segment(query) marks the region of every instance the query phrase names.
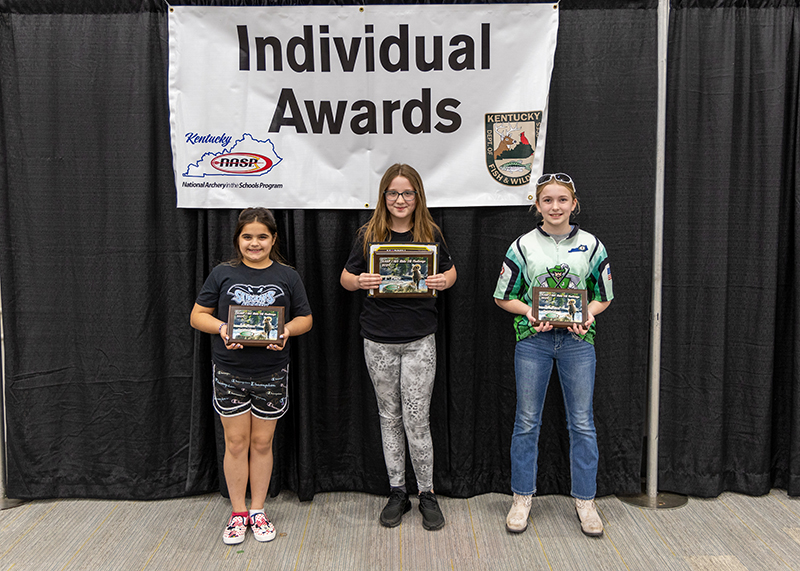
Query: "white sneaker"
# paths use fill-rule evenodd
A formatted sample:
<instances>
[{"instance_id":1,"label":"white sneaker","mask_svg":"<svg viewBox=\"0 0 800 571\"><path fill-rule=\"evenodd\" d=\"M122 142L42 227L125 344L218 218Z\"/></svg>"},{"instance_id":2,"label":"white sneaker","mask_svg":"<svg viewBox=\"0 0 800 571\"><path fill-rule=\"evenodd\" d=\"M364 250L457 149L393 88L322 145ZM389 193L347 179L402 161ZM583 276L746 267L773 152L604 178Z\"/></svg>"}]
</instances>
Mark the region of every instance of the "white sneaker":
<instances>
[{"instance_id":1,"label":"white sneaker","mask_svg":"<svg viewBox=\"0 0 800 571\"><path fill-rule=\"evenodd\" d=\"M276 536L276 530L274 526L263 512L258 512L250 517L250 526L253 532L255 539L260 542L267 542L273 540Z\"/></svg>"},{"instance_id":2,"label":"white sneaker","mask_svg":"<svg viewBox=\"0 0 800 571\"><path fill-rule=\"evenodd\" d=\"M527 529L528 523L528 519L531 508L532 499L532 495L521 495L514 493L512 505L506 519L506 528L509 532L516 533L522 533Z\"/></svg>"},{"instance_id":3,"label":"white sneaker","mask_svg":"<svg viewBox=\"0 0 800 571\"><path fill-rule=\"evenodd\" d=\"M227 545L234 545L242 543L244 541L248 523L247 519L243 516L239 515L231 515L227 526L223 533L223 542Z\"/></svg>"},{"instance_id":4,"label":"white sneaker","mask_svg":"<svg viewBox=\"0 0 800 571\"><path fill-rule=\"evenodd\" d=\"M598 537L603 535L603 526L602 521L597 512L594 500L587 500L575 499L576 511L581 523L582 532L587 536Z\"/></svg>"}]
</instances>

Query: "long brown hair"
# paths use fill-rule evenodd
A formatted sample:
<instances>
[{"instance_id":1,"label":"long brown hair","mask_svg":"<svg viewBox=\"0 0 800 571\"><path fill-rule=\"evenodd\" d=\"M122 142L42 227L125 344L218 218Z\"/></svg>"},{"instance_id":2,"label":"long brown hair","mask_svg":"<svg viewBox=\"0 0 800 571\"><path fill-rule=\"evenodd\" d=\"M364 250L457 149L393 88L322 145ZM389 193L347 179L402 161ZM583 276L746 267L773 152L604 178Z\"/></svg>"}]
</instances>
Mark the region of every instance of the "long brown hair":
<instances>
[{"instance_id":1,"label":"long brown hair","mask_svg":"<svg viewBox=\"0 0 800 571\"><path fill-rule=\"evenodd\" d=\"M421 177L417 171L408 164L396 163L386 170L379 184L379 192L375 210L369 222L363 226L360 231L363 235L365 259L369 254L369 242L386 242L390 240L391 234L391 214L387 208L384 193L396 177L401 176L407 179L416 193L415 207L412 220L413 242L434 242L436 234L444 240L440 229L433 219L427 207L425 192Z\"/></svg>"},{"instance_id":2,"label":"long brown hair","mask_svg":"<svg viewBox=\"0 0 800 571\"><path fill-rule=\"evenodd\" d=\"M238 241L245 225L255 222L263 223L275 239L270 252L270 259L284 265L288 265L286 261L279 252L279 241L277 225L273 214L269 209L262 207L254 207L242 210L239 215L237 224L233 238L233 243L235 255L228 263L233 266L236 266L243 262L243 258Z\"/></svg>"}]
</instances>

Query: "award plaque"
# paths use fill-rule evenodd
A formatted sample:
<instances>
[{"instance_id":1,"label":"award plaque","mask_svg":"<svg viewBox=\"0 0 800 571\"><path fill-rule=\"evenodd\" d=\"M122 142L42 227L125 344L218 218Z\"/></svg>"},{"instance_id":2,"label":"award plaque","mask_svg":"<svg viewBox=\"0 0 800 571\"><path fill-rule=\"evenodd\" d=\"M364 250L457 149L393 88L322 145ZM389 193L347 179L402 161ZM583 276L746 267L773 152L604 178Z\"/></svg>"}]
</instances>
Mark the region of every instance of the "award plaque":
<instances>
[{"instance_id":1,"label":"award plaque","mask_svg":"<svg viewBox=\"0 0 800 571\"><path fill-rule=\"evenodd\" d=\"M372 297L435 297L437 292L427 287L427 277L437 273L437 262L438 248L436 244L417 243L376 243L370 245L369 272L375 274L380 274L382 279L379 288L370 290L368 295Z\"/></svg>"},{"instance_id":2,"label":"award plaque","mask_svg":"<svg viewBox=\"0 0 800 571\"><path fill-rule=\"evenodd\" d=\"M284 330L284 307L278 306L250 306L230 305L227 328L230 343L238 343L245 346L253 346L282 345L285 341L280 337Z\"/></svg>"},{"instance_id":3,"label":"award plaque","mask_svg":"<svg viewBox=\"0 0 800 571\"><path fill-rule=\"evenodd\" d=\"M582 325L586 320L585 309L587 305L587 291L583 289L544 288L534 287L532 301L533 315L537 322L548 322L554 327L566 328L572 325Z\"/></svg>"}]
</instances>

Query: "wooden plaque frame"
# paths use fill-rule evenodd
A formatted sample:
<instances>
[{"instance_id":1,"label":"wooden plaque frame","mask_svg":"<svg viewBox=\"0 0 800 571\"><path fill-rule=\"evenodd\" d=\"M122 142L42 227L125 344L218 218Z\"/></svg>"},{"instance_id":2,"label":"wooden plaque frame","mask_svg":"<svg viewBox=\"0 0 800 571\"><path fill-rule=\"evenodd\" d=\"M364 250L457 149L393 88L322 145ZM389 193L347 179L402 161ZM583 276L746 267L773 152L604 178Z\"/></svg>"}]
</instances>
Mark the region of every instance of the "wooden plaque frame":
<instances>
[{"instance_id":1,"label":"wooden plaque frame","mask_svg":"<svg viewBox=\"0 0 800 571\"><path fill-rule=\"evenodd\" d=\"M586 322L587 290L581 289L547 288L534 287L532 298L533 315L537 323L542 322L549 322L553 327L564 328L574 325L581 325Z\"/></svg>"},{"instance_id":2,"label":"wooden plaque frame","mask_svg":"<svg viewBox=\"0 0 800 571\"><path fill-rule=\"evenodd\" d=\"M283 345L284 341L281 337L284 331L284 306L252 306L230 305L228 318L227 329L230 343L238 343L245 346L252 346Z\"/></svg>"}]
</instances>

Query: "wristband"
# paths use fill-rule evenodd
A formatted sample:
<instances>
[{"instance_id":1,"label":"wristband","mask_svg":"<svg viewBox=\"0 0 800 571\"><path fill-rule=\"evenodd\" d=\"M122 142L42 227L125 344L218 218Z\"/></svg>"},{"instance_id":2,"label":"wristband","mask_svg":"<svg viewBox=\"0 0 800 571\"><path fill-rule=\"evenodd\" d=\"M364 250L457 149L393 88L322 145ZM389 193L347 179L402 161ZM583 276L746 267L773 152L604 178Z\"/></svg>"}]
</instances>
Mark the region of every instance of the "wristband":
<instances>
[{"instance_id":1,"label":"wristband","mask_svg":"<svg viewBox=\"0 0 800 571\"><path fill-rule=\"evenodd\" d=\"M224 325L225 327L226 323L224 322L222 322L219 327L218 330L218 334L221 334L221 330Z\"/></svg>"}]
</instances>

